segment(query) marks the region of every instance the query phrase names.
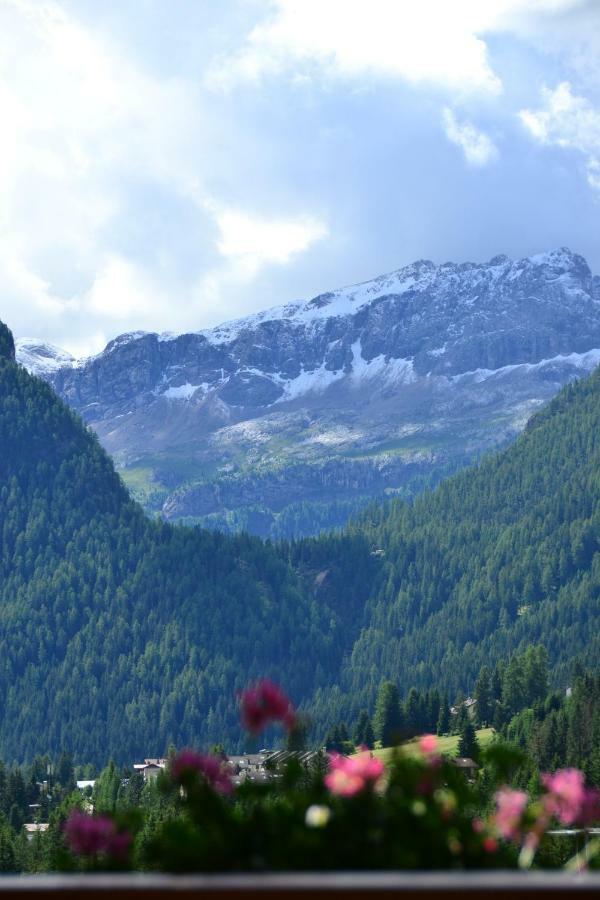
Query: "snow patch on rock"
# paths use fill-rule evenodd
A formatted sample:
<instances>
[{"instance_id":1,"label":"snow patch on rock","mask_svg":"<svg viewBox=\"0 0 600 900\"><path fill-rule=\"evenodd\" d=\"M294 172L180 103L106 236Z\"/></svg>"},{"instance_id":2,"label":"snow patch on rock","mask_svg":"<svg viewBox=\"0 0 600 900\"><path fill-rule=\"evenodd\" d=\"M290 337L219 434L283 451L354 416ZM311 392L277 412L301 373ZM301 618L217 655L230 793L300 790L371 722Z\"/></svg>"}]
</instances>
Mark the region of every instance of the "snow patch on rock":
<instances>
[{"instance_id":1,"label":"snow patch on rock","mask_svg":"<svg viewBox=\"0 0 600 900\"><path fill-rule=\"evenodd\" d=\"M207 390L208 384L204 383L197 385L193 385L187 382L177 386L171 386L164 390L161 395L167 399L176 400L190 400L198 390Z\"/></svg>"}]
</instances>

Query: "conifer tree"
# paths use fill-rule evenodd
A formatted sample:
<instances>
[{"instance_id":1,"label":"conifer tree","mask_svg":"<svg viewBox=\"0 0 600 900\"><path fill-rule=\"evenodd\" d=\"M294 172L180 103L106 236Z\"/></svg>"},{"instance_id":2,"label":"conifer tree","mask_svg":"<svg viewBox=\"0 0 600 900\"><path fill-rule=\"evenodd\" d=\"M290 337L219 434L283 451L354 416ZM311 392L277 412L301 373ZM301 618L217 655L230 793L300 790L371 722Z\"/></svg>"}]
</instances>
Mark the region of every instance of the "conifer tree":
<instances>
[{"instance_id":1,"label":"conifer tree","mask_svg":"<svg viewBox=\"0 0 600 900\"><path fill-rule=\"evenodd\" d=\"M380 741L384 747L392 745L400 741L402 737L403 723L400 705L400 698L397 686L392 681L384 681L379 689L374 716L373 727L376 739Z\"/></svg>"},{"instance_id":2,"label":"conifer tree","mask_svg":"<svg viewBox=\"0 0 600 900\"><path fill-rule=\"evenodd\" d=\"M357 723L354 736L355 744L358 746L365 746L370 749L373 749L375 738L373 728L368 712L364 709L360 714Z\"/></svg>"},{"instance_id":3,"label":"conifer tree","mask_svg":"<svg viewBox=\"0 0 600 900\"><path fill-rule=\"evenodd\" d=\"M436 730L438 735L444 735L450 732L450 713L447 695L443 695L439 711Z\"/></svg>"},{"instance_id":4,"label":"conifer tree","mask_svg":"<svg viewBox=\"0 0 600 900\"><path fill-rule=\"evenodd\" d=\"M491 673L488 666L482 666L475 686L474 697L477 701L476 714L478 721L483 725L487 725L492 720L493 712Z\"/></svg>"},{"instance_id":5,"label":"conifer tree","mask_svg":"<svg viewBox=\"0 0 600 900\"><path fill-rule=\"evenodd\" d=\"M412 687L409 692L405 705L404 716L404 721L407 737L412 737L422 732L423 728L421 717L421 709L420 698L416 688Z\"/></svg>"},{"instance_id":6,"label":"conifer tree","mask_svg":"<svg viewBox=\"0 0 600 900\"><path fill-rule=\"evenodd\" d=\"M460 737L458 746L457 755L462 758L470 758L476 761L479 757L480 749L473 723L469 719L463 726Z\"/></svg>"},{"instance_id":7,"label":"conifer tree","mask_svg":"<svg viewBox=\"0 0 600 900\"><path fill-rule=\"evenodd\" d=\"M111 760L109 764L100 775L94 786L94 792L93 796L94 804L94 808L100 812L115 812L121 781L115 763Z\"/></svg>"}]
</instances>

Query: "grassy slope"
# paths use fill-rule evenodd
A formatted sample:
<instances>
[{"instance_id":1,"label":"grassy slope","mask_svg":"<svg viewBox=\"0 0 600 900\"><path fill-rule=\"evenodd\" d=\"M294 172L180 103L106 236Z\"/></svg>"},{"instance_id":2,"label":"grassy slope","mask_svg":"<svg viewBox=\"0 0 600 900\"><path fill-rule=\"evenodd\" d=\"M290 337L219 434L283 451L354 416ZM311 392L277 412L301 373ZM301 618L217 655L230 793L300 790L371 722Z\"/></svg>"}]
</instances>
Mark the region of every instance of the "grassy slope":
<instances>
[{"instance_id":1,"label":"grassy slope","mask_svg":"<svg viewBox=\"0 0 600 900\"><path fill-rule=\"evenodd\" d=\"M438 738L438 746L441 754L455 756L457 751L459 740L459 735L451 735ZM495 733L494 728L483 728L476 731L478 742L482 748L488 745L491 741ZM414 753L418 752L418 746L420 738L416 737L406 742L402 745L405 750L410 753ZM373 754L386 760L389 759L393 753L395 748L390 747L380 749L376 749Z\"/></svg>"}]
</instances>

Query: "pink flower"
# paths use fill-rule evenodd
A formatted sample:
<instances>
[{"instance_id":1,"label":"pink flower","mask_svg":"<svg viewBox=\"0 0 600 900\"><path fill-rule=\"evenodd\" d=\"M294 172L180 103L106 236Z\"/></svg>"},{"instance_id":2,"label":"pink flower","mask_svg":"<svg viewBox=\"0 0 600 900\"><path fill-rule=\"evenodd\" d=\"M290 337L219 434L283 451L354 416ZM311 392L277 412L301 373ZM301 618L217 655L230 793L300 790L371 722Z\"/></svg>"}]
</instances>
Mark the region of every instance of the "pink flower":
<instances>
[{"instance_id":1,"label":"pink flower","mask_svg":"<svg viewBox=\"0 0 600 900\"><path fill-rule=\"evenodd\" d=\"M504 786L495 796L497 808L494 817L494 824L504 839L516 841L520 838L522 818L528 803L528 795L523 791L513 790Z\"/></svg>"},{"instance_id":2,"label":"pink flower","mask_svg":"<svg viewBox=\"0 0 600 900\"><path fill-rule=\"evenodd\" d=\"M564 825L571 825L577 820L583 809L586 797L586 790L584 784L584 776L581 771L572 768L557 771L554 775L548 774L542 776L542 781L548 792L544 801L547 812L558 819Z\"/></svg>"},{"instance_id":3,"label":"pink flower","mask_svg":"<svg viewBox=\"0 0 600 900\"><path fill-rule=\"evenodd\" d=\"M171 763L171 776L176 783L185 784L199 775L217 792L223 794L228 794L232 792L233 786L230 778L221 759L210 754L203 754L193 750L189 749L182 751L174 757Z\"/></svg>"},{"instance_id":4,"label":"pink flower","mask_svg":"<svg viewBox=\"0 0 600 900\"><path fill-rule=\"evenodd\" d=\"M107 816L91 816L73 808L65 824L65 837L68 845L72 851L78 855L92 856L97 854L104 853L121 860L126 858L132 841L132 836L129 832L123 831L119 832L113 820Z\"/></svg>"},{"instance_id":5,"label":"pink flower","mask_svg":"<svg viewBox=\"0 0 600 900\"><path fill-rule=\"evenodd\" d=\"M437 737L431 733L426 735L422 736L419 742L419 748L422 754L428 756L437 754L438 746Z\"/></svg>"},{"instance_id":6,"label":"pink flower","mask_svg":"<svg viewBox=\"0 0 600 900\"><path fill-rule=\"evenodd\" d=\"M133 839L132 834L126 831L122 831L114 834L111 839L107 850L108 854L114 859L119 861L123 861L127 859Z\"/></svg>"},{"instance_id":7,"label":"pink flower","mask_svg":"<svg viewBox=\"0 0 600 900\"><path fill-rule=\"evenodd\" d=\"M325 777L325 783L330 792L339 796L351 797L368 788L374 787L379 783L385 767L382 761L370 755L363 754L350 758L334 753L330 755L328 774Z\"/></svg>"},{"instance_id":8,"label":"pink flower","mask_svg":"<svg viewBox=\"0 0 600 900\"><path fill-rule=\"evenodd\" d=\"M488 836L484 838L483 843L483 848L486 853L495 853L498 849L498 843L496 839Z\"/></svg>"},{"instance_id":9,"label":"pink flower","mask_svg":"<svg viewBox=\"0 0 600 900\"><path fill-rule=\"evenodd\" d=\"M286 730L290 731L296 723L296 714L291 701L280 687L271 681L265 678L241 693L241 717L244 728L251 733L257 734L270 724L276 722L281 722Z\"/></svg>"}]
</instances>

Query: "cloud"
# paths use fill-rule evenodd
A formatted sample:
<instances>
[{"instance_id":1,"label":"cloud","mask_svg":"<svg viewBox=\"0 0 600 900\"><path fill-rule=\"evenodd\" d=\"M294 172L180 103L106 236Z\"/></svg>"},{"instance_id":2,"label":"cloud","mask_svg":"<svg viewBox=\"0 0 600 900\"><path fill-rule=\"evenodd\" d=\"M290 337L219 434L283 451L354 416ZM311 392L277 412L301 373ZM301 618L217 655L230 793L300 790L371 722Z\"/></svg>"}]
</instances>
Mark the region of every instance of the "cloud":
<instances>
[{"instance_id":1,"label":"cloud","mask_svg":"<svg viewBox=\"0 0 600 900\"><path fill-rule=\"evenodd\" d=\"M501 89L500 80L490 67L486 44L475 32L484 20L472 0L421 0L417 3L392 0L303 0L275 0L272 16L249 32L244 46L234 58L222 60L220 68L212 71L213 82L227 85L238 79L257 79L265 74L317 64L331 75L352 78L370 76L404 79L414 84L427 83L454 90L498 93Z\"/></svg>"},{"instance_id":2,"label":"cloud","mask_svg":"<svg viewBox=\"0 0 600 900\"><path fill-rule=\"evenodd\" d=\"M217 247L219 253L240 267L244 272L254 274L268 263L285 264L295 255L308 249L314 242L327 236L328 230L324 223L310 216L265 219L237 209L217 209L213 212L219 232Z\"/></svg>"},{"instance_id":3,"label":"cloud","mask_svg":"<svg viewBox=\"0 0 600 900\"><path fill-rule=\"evenodd\" d=\"M551 222L540 201L561 188L552 174L552 159L525 160L511 139L520 128L514 113L523 107L534 117L551 111L546 95L538 102L539 86L569 79L578 120L594 114L593 78L597 76L597 0L419 0L258 0L217 4L163 4L155 0L96 3L78 0L0 0L0 315L20 334L34 334L79 353L125 330L192 330L396 267L418 256L465 258L529 250L529 239L584 245L596 226L594 194L587 214L563 197L561 219L547 239ZM572 163L584 158L590 183L600 188L600 165L593 140L571 125ZM457 236L446 224L468 206L470 224ZM555 127L541 118L536 124L544 141L558 145ZM439 117L459 153L449 153L440 135ZM515 230L513 205L523 203L523 230ZM482 183L469 169L493 162ZM247 89L223 91L207 90L208 81ZM495 135L502 135L502 159L494 146ZM535 179L525 168L535 163Z\"/></svg>"},{"instance_id":4,"label":"cloud","mask_svg":"<svg viewBox=\"0 0 600 900\"><path fill-rule=\"evenodd\" d=\"M247 293L249 284L268 266L276 266L281 270L314 245L329 235L328 226L322 220L307 215L269 218L232 207L221 207L213 199L202 203L213 218L217 230L216 245L220 260L201 274L191 292L191 304L204 325L215 324L214 310L219 309L219 322L239 317L244 311L240 306L240 298Z\"/></svg>"},{"instance_id":5,"label":"cloud","mask_svg":"<svg viewBox=\"0 0 600 900\"><path fill-rule=\"evenodd\" d=\"M55 339L59 320L83 311L86 290L95 298L106 275L106 258L119 256L114 246L131 225L124 213L130 191L143 182L183 196L192 177L187 163L189 122L199 117L189 90L177 80L155 78L138 68L116 42L74 20L59 3L48 0L0 0L0 73L0 120L3 129L0 144L0 244L11 251L2 253L2 295L10 308L1 312L18 332L31 331L31 320L44 323ZM111 311L118 318L121 305ZM100 311L95 299L90 309Z\"/></svg>"},{"instance_id":6,"label":"cloud","mask_svg":"<svg viewBox=\"0 0 600 900\"><path fill-rule=\"evenodd\" d=\"M151 319L152 315L164 308L167 300L156 288L154 284L141 269L122 257L112 254L107 257L100 269L91 287L82 300L84 308L93 313L111 320L121 320L136 316L140 319Z\"/></svg>"},{"instance_id":7,"label":"cloud","mask_svg":"<svg viewBox=\"0 0 600 900\"><path fill-rule=\"evenodd\" d=\"M573 149L580 152L585 157L588 183L595 189L600 189L600 108L594 106L587 98L574 94L570 82L562 82L553 90L545 87L542 91L542 106L536 110L525 109L520 111L519 118L532 137L543 145Z\"/></svg>"},{"instance_id":8,"label":"cloud","mask_svg":"<svg viewBox=\"0 0 600 900\"><path fill-rule=\"evenodd\" d=\"M495 160L498 156L498 150L489 136L468 122L459 123L450 107L443 110L443 123L446 135L451 142L461 148L468 163L473 166L482 167Z\"/></svg>"}]
</instances>

